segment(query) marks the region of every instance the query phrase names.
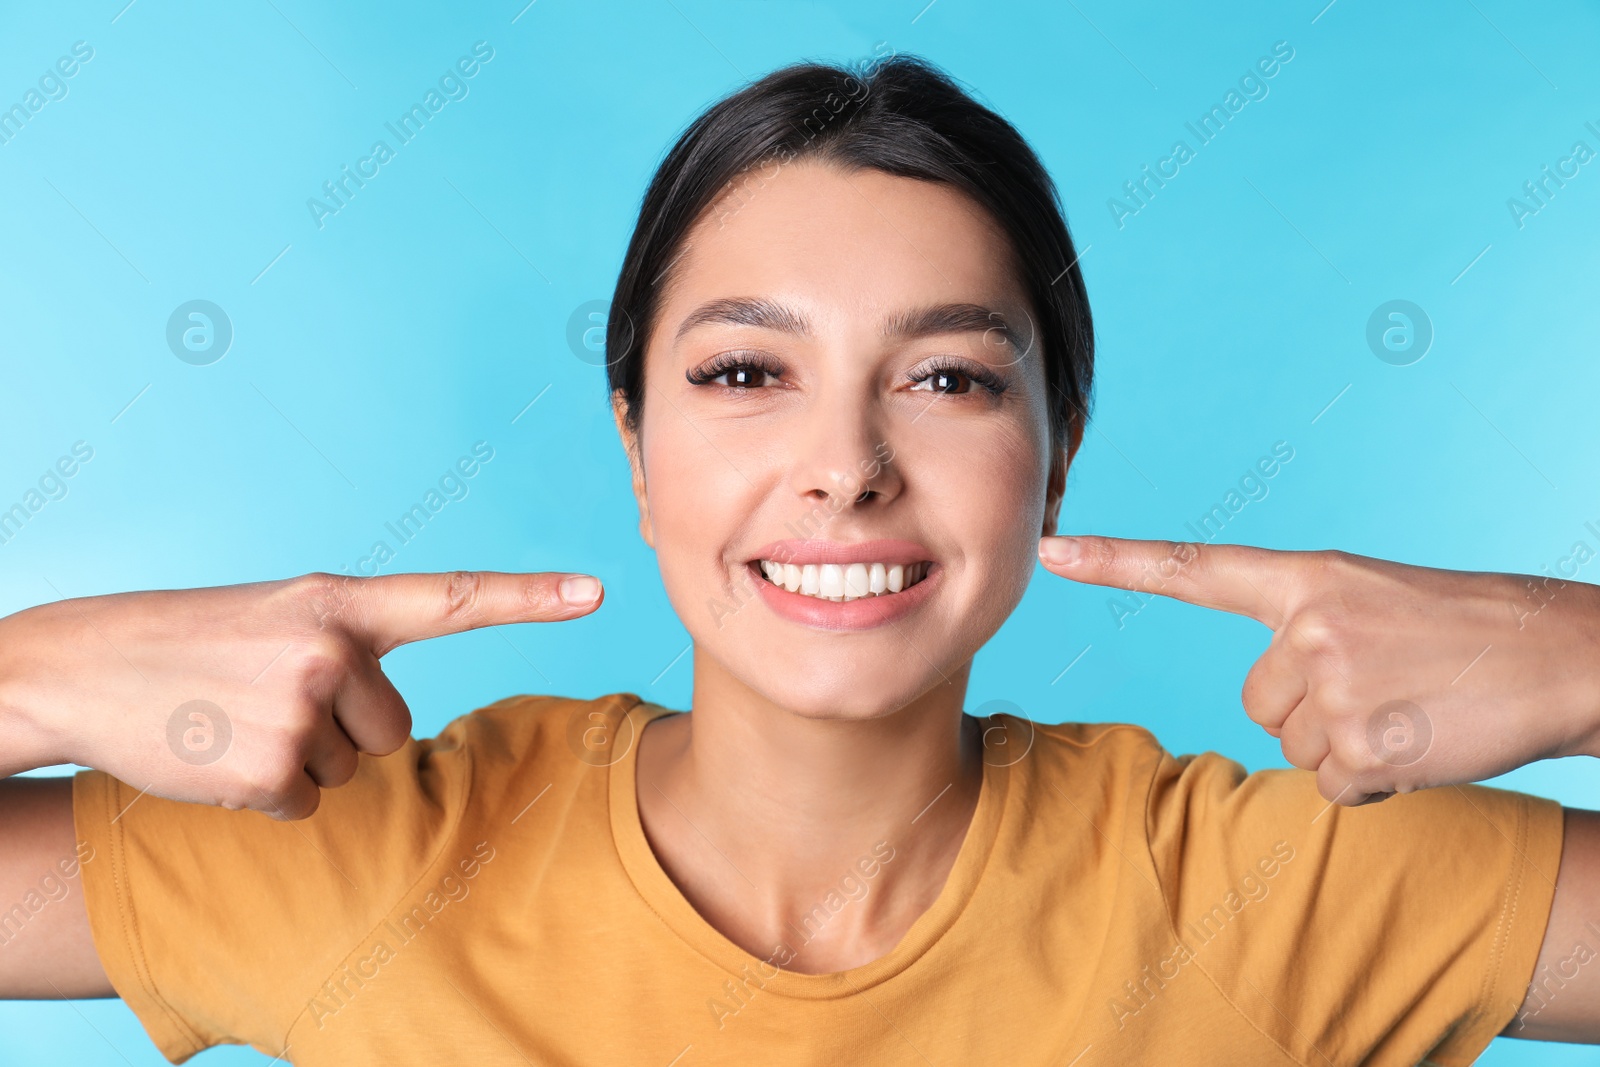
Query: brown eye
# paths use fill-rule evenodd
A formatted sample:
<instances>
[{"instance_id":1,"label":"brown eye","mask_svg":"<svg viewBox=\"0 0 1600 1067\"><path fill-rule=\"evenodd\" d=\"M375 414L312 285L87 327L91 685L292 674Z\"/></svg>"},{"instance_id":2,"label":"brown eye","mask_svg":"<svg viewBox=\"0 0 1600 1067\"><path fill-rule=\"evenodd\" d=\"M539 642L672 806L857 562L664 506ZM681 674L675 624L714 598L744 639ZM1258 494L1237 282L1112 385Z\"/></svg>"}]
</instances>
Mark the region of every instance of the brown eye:
<instances>
[{"instance_id":1,"label":"brown eye","mask_svg":"<svg viewBox=\"0 0 1600 1067\"><path fill-rule=\"evenodd\" d=\"M782 380L783 367L762 354L748 353L725 353L696 369L686 372L686 378L693 386L714 385L739 390L753 390L776 385Z\"/></svg>"},{"instance_id":2,"label":"brown eye","mask_svg":"<svg viewBox=\"0 0 1600 1067\"><path fill-rule=\"evenodd\" d=\"M913 390L923 390L946 394L964 393L970 390L971 383L969 377L959 372L946 370L931 371L912 386Z\"/></svg>"},{"instance_id":3,"label":"brown eye","mask_svg":"<svg viewBox=\"0 0 1600 1067\"><path fill-rule=\"evenodd\" d=\"M726 385L737 388L752 388L759 387L765 384L769 373L758 367L745 365L732 368L720 375Z\"/></svg>"}]
</instances>

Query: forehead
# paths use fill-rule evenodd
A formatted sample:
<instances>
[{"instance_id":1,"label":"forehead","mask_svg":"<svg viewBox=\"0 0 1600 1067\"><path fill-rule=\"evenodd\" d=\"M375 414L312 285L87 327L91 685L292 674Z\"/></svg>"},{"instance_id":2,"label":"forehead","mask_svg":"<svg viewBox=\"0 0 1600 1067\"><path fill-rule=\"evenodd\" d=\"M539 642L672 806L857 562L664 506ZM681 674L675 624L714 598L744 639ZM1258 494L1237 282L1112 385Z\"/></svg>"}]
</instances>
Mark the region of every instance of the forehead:
<instances>
[{"instance_id":1,"label":"forehead","mask_svg":"<svg viewBox=\"0 0 1600 1067\"><path fill-rule=\"evenodd\" d=\"M847 170L829 163L806 161L755 169L734 182L690 230L673 266L653 335L668 340L682 317L705 300L731 295L772 297L802 308L825 327L871 317L874 323L905 308L946 300L1019 309L1022 290L1009 240L984 208L955 187L867 170Z\"/></svg>"}]
</instances>

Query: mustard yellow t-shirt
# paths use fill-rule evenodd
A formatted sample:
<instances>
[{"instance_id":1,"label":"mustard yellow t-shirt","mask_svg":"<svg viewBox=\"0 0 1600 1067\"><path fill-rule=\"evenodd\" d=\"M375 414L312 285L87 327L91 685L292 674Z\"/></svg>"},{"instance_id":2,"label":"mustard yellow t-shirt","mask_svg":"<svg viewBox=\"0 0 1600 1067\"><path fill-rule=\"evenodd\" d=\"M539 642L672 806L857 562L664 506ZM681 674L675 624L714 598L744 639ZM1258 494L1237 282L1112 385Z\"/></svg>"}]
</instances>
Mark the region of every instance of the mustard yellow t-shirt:
<instances>
[{"instance_id":1,"label":"mustard yellow t-shirt","mask_svg":"<svg viewBox=\"0 0 1600 1067\"><path fill-rule=\"evenodd\" d=\"M94 939L114 986L173 1063L217 1043L243 1043L301 1065L855 1065L1358 1064L1468 1064L1514 1016L1530 980L1550 908L1562 839L1561 808L1551 801L1484 787L1434 789L1355 809L1328 806L1304 771L1245 771L1217 754L1173 758L1144 729L1126 725L1046 725L1004 715L992 720L979 805L939 898L884 959L837 974L808 975L781 969L813 925L797 922L795 943L755 957L721 936L680 894L651 854L635 807L635 741L645 722L669 712L624 693L593 701L518 695L477 710L386 758L363 758L353 782L326 793L315 816L296 823L150 797L98 771L80 772L73 791L77 831L97 856L82 869ZM819 907L844 908L894 856L891 840Z\"/></svg>"}]
</instances>

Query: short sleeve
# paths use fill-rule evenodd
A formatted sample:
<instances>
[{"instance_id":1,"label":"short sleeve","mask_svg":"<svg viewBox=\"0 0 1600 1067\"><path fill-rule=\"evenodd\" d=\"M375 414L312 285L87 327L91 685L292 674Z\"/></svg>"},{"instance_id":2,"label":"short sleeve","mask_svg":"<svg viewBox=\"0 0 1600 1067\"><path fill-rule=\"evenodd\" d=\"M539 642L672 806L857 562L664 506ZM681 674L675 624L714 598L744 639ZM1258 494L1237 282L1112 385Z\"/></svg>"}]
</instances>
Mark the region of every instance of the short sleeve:
<instances>
[{"instance_id":1,"label":"short sleeve","mask_svg":"<svg viewBox=\"0 0 1600 1067\"><path fill-rule=\"evenodd\" d=\"M93 940L112 984L167 1059L178 1064L204 1048L223 1043L249 1044L271 1057L283 1053L286 1033L331 971L424 876L450 840L465 808L471 780L471 746L466 743L470 716L463 716L433 739L411 741L384 758L363 755L351 782L323 793L318 810L308 819L285 823L253 811L236 811L158 798L99 771L80 771L74 779L73 804L77 837L94 849L82 870Z\"/></svg>"},{"instance_id":2,"label":"short sleeve","mask_svg":"<svg viewBox=\"0 0 1600 1067\"><path fill-rule=\"evenodd\" d=\"M1151 852L1172 924L1203 974L1239 1012L1301 1063L1469 1064L1515 1016L1533 972L1550 912L1562 845L1562 809L1555 801L1480 785L1429 789L1354 808L1331 805L1319 795L1314 774L1294 769L1247 772L1236 762L1208 753L1178 758L1165 755L1152 782L1147 812Z\"/></svg>"}]
</instances>

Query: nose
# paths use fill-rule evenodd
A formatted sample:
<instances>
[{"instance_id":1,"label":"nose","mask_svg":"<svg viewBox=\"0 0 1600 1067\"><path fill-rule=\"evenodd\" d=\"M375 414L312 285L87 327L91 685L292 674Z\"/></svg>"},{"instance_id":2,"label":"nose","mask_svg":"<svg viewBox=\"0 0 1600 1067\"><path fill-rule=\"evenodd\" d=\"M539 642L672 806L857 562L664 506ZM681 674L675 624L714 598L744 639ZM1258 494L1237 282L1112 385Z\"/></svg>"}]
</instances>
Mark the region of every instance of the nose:
<instances>
[{"instance_id":1,"label":"nose","mask_svg":"<svg viewBox=\"0 0 1600 1067\"><path fill-rule=\"evenodd\" d=\"M884 420L878 417L870 403L849 401L836 397L820 397L803 416L804 431L796 437L789 482L798 496L812 504L825 504L835 514L873 502L882 504L899 495L903 487L899 469L893 461L893 448L884 431Z\"/></svg>"}]
</instances>

